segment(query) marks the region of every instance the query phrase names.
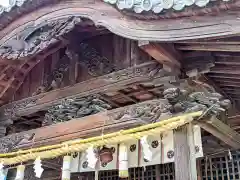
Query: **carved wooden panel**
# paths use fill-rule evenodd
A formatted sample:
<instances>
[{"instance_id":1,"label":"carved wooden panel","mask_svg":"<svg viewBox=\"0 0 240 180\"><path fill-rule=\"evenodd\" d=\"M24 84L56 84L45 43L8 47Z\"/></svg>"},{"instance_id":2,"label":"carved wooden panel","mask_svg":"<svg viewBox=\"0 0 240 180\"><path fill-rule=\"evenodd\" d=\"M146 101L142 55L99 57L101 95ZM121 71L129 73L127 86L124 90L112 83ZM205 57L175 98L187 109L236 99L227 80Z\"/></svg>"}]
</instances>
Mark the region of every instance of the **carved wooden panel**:
<instances>
[{"instance_id":1,"label":"carved wooden panel","mask_svg":"<svg viewBox=\"0 0 240 180\"><path fill-rule=\"evenodd\" d=\"M136 44L130 46L126 46L127 43L132 43L132 41L119 37L115 35L110 34L108 35L104 35L81 42L71 41L69 49L75 51L79 51L76 64L70 64L71 58L73 58L74 54L69 54L67 48L61 48L56 52L54 52L46 57L40 62L27 74L24 80L23 84L18 87L19 89L14 97L14 100L18 100L30 96L39 94L70 85L70 81L72 81L70 75L70 71L77 68L75 73L77 77L75 83L81 82L102 75L107 74L113 71L129 67L140 63L142 59L134 59L136 56L140 58L147 57L147 55L142 52L140 57L140 52L136 50L132 54L130 51L134 48L138 48ZM119 47L113 48L114 40L115 36L116 37L123 42ZM123 55L124 54L116 54L115 51L118 51L124 48L124 52L130 52ZM95 68L102 67L106 71L100 71ZM134 64L130 61L134 60ZM9 93L8 97L12 95Z\"/></svg>"}]
</instances>

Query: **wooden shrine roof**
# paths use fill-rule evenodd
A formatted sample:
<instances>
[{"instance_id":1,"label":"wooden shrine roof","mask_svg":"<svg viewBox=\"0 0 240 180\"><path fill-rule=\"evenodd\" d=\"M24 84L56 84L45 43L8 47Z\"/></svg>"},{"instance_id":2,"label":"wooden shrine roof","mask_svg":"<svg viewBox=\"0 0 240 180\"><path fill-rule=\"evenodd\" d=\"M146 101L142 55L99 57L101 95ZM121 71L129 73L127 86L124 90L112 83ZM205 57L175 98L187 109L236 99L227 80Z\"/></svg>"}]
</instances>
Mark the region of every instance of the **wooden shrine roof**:
<instances>
[{"instance_id":1,"label":"wooden shrine roof","mask_svg":"<svg viewBox=\"0 0 240 180\"><path fill-rule=\"evenodd\" d=\"M111 5L115 5L117 9L118 9L131 16L135 15L127 12L133 12L139 14L143 14L143 16L136 15L136 17L141 18L173 18L185 16L191 16L202 15L208 13L212 13L223 10L229 9L236 8L236 3L235 5L236 0L222 0L218 1L210 0L212 1L206 0L176 0L178 1L170 0L165 1L161 0L147 0L149 1L141 0L128 0L124 1L120 0L99 0ZM1 25L2 27L17 18L21 15L35 10L44 6L48 6L58 2L55 0L31 0L31 2L28 0L17 0L13 1L9 1L9 4L4 6L0 4L0 9ZM157 13L157 16L153 15Z\"/></svg>"},{"instance_id":2,"label":"wooden shrine roof","mask_svg":"<svg viewBox=\"0 0 240 180\"><path fill-rule=\"evenodd\" d=\"M78 0L60 1L56 2L48 0L32 0L30 4L28 1L18 1L8 9L4 9L0 16L0 106L0 115L5 115L3 110L17 110L13 125L20 127L16 132L40 127L48 107L54 105L55 101L67 98L71 95L79 95L84 98L90 94L95 95L110 106L109 110L163 97L163 91L170 80L161 81L161 77L151 78L149 70L155 71L161 63L152 61L153 67L140 69L137 65L145 67L151 58L145 54L141 54L142 62L136 65L140 73L136 75L133 66L134 62L129 62L131 69L126 69L130 66L122 66L125 62L119 62L119 59L132 59L123 55L131 54L125 47L134 43L142 41L162 45L164 41L170 43L179 53L183 58L181 62L183 72L188 74L189 70L196 69L203 72L208 82L212 82L218 91L230 99L239 107L240 97L240 81L237 77L240 73L240 65L238 61L240 54L240 43L234 41L240 31L239 11L240 1L235 0L211 2L205 7L201 8L195 6L185 7L186 4L181 4L183 11L176 11L172 9L165 10L159 14L152 13L152 8L139 14L132 11L134 5L127 10L120 11L110 4L127 2L128 1L113 1L109 4L99 0L95 1L89 0L84 1ZM98 76L91 76L79 75L74 82L66 78L66 84L59 89L35 95L35 91L43 85L44 76L52 73L57 59L69 60L62 57L71 41L67 36L73 32L73 37L85 37L94 43L99 41L103 52L107 51L105 47L112 47L114 44L104 44L104 42L112 42L112 35L114 40L122 36L115 50L111 49L112 53L106 53L106 57L118 55L116 59L106 63L110 69L109 73L98 74ZM40 36L34 36L39 33L44 36L48 33L53 36L46 40ZM58 30L59 24L63 31L56 35L52 30ZM120 68L112 70L110 65L114 64ZM220 37L232 36L232 39L226 38L221 41ZM24 46L20 48L12 45L19 43ZM1 116L0 122L2 126L2 120L11 119ZM115 71L114 75L105 75ZM16 106L13 105L12 101L17 101ZM5 52L7 46L11 50ZM91 67L86 68L88 74ZM76 76L70 73L66 76ZM100 34L102 39L98 37L94 38ZM171 7L179 8L171 4ZM68 23L62 23L67 19ZM120 85L116 86L117 81ZM204 0L200 2L209 2Z\"/></svg>"},{"instance_id":3,"label":"wooden shrine roof","mask_svg":"<svg viewBox=\"0 0 240 180\"><path fill-rule=\"evenodd\" d=\"M10 2L4 1L6 2L1 2L0 7L0 14L3 14L4 12L8 12L12 10L12 9L16 7L20 7L24 5L26 2L27 4L27 0L17 0L15 1L10 1L12 2L8 1Z\"/></svg>"},{"instance_id":4,"label":"wooden shrine roof","mask_svg":"<svg viewBox=\"0 0 240 180\"><path fill-rule=\"evenodd\" d=\"M211 6L220 5L222 5L222 2L228 2L232 0L223 0L217 1L211 0L213 1L205 0L156 0L141 0L143 1L135 0L124 0L126 1L118 0L103 0L106 2L110 4L114 4L120 10L127 10L132 11L136 13L152 12L160 15L165 13L169 11L181 11L188 7L195 7L195 9L199 8L203 8Z\"/></svg>"}]
</instances>

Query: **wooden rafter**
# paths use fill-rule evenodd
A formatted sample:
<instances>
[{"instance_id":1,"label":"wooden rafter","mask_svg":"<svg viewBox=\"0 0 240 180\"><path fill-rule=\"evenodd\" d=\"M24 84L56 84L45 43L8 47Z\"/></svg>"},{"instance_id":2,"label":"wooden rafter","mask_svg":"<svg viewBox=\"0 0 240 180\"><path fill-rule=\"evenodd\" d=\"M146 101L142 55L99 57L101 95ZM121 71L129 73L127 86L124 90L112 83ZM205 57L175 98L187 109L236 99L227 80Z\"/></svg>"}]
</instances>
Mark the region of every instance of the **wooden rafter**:
<instances>
[{"instance_id":1,"label":"wooden rafter","mask_svg":"<svg viewBox=\"0 0 240 180\"><path fill-rule=\"evenodd\" d=\"M201 42L198 44L177 44L175 47L179 50L188 50L199 51L215 51L232 52L240 52L240 44L224 44L226 43L219 44L208 42L210 43L201 43Z\"/></svg>"}]
</instances>

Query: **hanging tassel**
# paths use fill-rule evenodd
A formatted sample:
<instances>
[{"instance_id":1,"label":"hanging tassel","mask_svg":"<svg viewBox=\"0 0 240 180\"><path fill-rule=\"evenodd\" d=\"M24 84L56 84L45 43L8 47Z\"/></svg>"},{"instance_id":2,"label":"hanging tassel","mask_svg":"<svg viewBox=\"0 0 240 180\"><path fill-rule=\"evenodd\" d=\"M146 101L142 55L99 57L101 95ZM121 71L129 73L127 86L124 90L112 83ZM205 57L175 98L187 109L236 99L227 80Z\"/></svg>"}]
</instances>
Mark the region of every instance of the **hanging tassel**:
<instances>
[{"instance_id":1,"label":"hanging tassel","mask_svg":"<svg viewBox=\"0 0 240 180\"><path fill-rule=\"evenodd\" d=\"M64 156L63 160L62 175L62 180L70 180L71 172L71 164L72 156Z\"/></svg>"},{"instance_id":2,"label":"hanging tassel","mask_svg":"<svg viewBox=\"0 0 240 180\"><path fill-rule=\"evenodd\" d=\"M41 178L41 176L44 170L42 167L42 165L40 157L38 157L34 162L34 168L33 166L35 174L35 175L37 178Z\"/></svg>"},{"instance_id":3,"label":"hanging tassel","mask_svg":"<svg viewBox=\"0 0 240 180\"><path fill-rule=\"evenodd\" d=\"M153 154L150 148L150 146L147 139L147 136L143 136L145 137L142 137L140 141L141 143L144 160L145 159L148 161L152 161L152 158Z\"/></svg>"},{"instance_id":4,"label":"hanging tassel","mask_svg":"<svg viewBox=\"0 0 240 180\"><path fill-rule=\"evenodd\" d=\"M7 177L8 169L4 169L0 171L0 180L7 180Z\"/></svg>"},{"instance_id":5,"label":"hanging tassel","mask_svg":"<svg viewBox=\"0 0 240 180\"><path fill-rule=\"evenodd\" d=\"M93 147L89 147L86 152L87 153L86 158L87 158L88 166L89 167L93 169L95 169L98 159L96 153L94 152L94 148Z\"/></svg>"},{"instance_id":6,"label":"hanging tassel","mask_svg":"<svg viewBox=\"0 0 240 180\"><path fill-rule=\"evenodd\" d=\"M120 144L119 149L119 177L122 178L127 178L129 177L128 166L128 149L126 145L124 144Z\"/></svg>"},{"instance_id":7,"label":"hanging tassel","mask_svg":"<svg viewBox=\"0 0 240 180\"><path fill-rule=\"evenodd\" d=\"M5 179L4 168L3 170L4 166L3 163L0 163L0 180L5 180L6 178Z\"/></svg>"},{"instance_id":8,"label":"hanging tassel","mask_svg":"<svg viewBox=\"0 0 240 180\"><path fill-rule=\"evenodd\" d=\"M17 171L15 180L23 180L24 179L24 175L25 167L24 165L20 165L17 167Z\"/></svg>"}]
</instances>

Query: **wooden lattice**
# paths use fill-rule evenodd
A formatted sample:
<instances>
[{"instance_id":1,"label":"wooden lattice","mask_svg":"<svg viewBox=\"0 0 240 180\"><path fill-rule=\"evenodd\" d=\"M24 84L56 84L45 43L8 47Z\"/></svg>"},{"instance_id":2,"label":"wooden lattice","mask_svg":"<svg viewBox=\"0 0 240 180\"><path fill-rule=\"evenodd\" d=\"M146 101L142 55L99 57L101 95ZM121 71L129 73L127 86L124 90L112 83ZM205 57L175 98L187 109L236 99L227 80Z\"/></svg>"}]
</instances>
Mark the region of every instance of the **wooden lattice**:
<instances>
[{"instance_id":1,"label":"wooden lattice","mask_svg":"<svg viewBox=\"0 0 240 180\"><path fill-rule=\"evenodd\" d=\"M199 180L239 180L240 178L240 152L233 152L230 157L228 153L222 156L214 157L206 157L201 160L200 161L200 168L198 168L198 170ZM174 173L175 173L174 168L174 163L170 163L168 164L164 164L144 167L130 168L129 171L129 180L175 180ZM118 180L118 171L116 170L114 171L110 171L100 172L99 175L99 179L102 180Z\"/></svg>"},{"instance_id":2,"label":"wooden lattice","mask_svg":"<svg viewBox=\"0 0 240 180\"><path fill-rule=\"evenodd\" d=\"M238 152L234 152L236 153L232 153L232 155L227 155L219 157L210 158L206 158L202 159L201 164L201 170L202 180L239 180L240 178L240 153Z\"/></svg>"},{"instance_id":3,"label":"wooden lattice","mask_svg":"<svg viewBox=\"0 0 240 180\"><path fill-rule=\"evenodd\" d=\"M172 163L168 163L170 164L166 164L156 165L144 167L130 168L129 171L129 179L134 180L174 180L174 164ZM99 180L117 180L119 179L118 174L118 170L115 170L111 171L103 171L99 172Z\"/></svg>"}]
</instances>

